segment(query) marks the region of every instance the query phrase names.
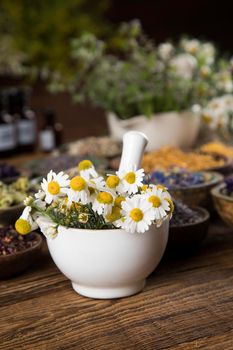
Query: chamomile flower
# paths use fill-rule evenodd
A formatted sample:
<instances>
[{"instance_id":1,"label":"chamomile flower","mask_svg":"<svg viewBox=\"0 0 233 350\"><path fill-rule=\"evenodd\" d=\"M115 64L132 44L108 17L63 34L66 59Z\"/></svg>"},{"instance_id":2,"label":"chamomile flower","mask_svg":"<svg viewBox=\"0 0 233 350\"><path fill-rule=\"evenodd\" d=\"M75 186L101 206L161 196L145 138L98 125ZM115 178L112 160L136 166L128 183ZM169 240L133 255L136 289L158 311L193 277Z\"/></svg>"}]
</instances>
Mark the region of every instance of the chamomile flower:
<instances>
[{"instance_id":1,"label":"chamomile flower","mask_svg":"<svg viewBox=\"0 0 233 350\"><path fill-rule=\"evenodd\" d=\"M120 188L120 192L122 193L126 192L129 194L134 194L138 192L138 187L142 186L142 184L143 178L145 174L143 169L136 170L136 166L132 166L132 167L125 170L116 172L121 181Z\"/></svg>"},{"instance_id":2,"label":"chamomile flower","mask_svg":"<svg viewBox=\"0 0 233 350\"><path fill-rule=\"evenodd\" d=\"M119 176L115 175L108 175L107 179L106 180L106 187L111 190L116 191L118 191L120 188L120 184L121 180L120 180Z\"/></svg>"},{"instance_id":3,"label":"chamomile flower","mask_svg":"<svg viewBox=\"0 0 233 350\"><path fill-rule=\"evenodd\" d=\"M98 213L99 215L103 215L105 216L111 213L112 208L114 203L114 198L112 194L106 191L100 191L95 198L94 203L93 201L92 209Z\"/></svg>"},{"instance_id":4,"label":"chamomile flower","mask_svg":"<svg viewBox=\"0 0 233 350\"><path fill-rule=\"evenodd\" d=\"M25 235L36 229L38 226L31 216L31 212L32 208L30 206L26 206L23 212L18 220L16 221L15 226L16 231L20 234Z\"/></svg>"},{"instance_id":5,"label":"chamomile flower","mask_svg":"<svg viewBox=\"0 0 233 350\"><path fill-rule=\"evenodd\" d=\"M140 189L141 191L141 193L143 193L147 192L150 188L148 184L143 184Z\"/></svg>"},{"instance_id":6,"label":"chamomile flower","mask_svg":"<svg viewBox=\"0 0 233 350\"><path fill-rule=\"evenodd\" d=\"M89 219L89 215L86 213L80 213L78 216L78 221L83 224L86 224L87 223Z\"/></svg>"},{"instance_id":7,"label":"chamomile flower","mask_svg":"<svg viewBox=\"0 0 233 350\"><path fill-rule=\"evenodd\" d=\"M88 186L94 190L104 190L105 186L105 182L103 177L102 176L98 176L94 178L91 178L88 182Z\"/></svg>"},{"instance_id":8,"label":"chamomile flower","mask_svg":"<svg viewBox=\"0 0 233 350\"><path fill-rule=\"evenodd\" d=\"M49 204L50 204L60 196L64 193L64 189L69 185L68 175L67 175L62 172L60 172L57 174L52 171L50 171L47 176L47 179L44 178L41 184L42 189L45 193L45 202Z\"/></svg>"},{"instance_id":9,"label":"chamomile flower","mask_svg":"<svg viewBox=\"0 0 233 350\"><path fill-rule=\"evenodd\" d=\"M171 199L170 195L162 185L162 187L158 185L159 186L152 186L150 187L150 191L147 191L145 195L148 202L152 207L155 213L155 219L160 220L167 216L168 212L172 211L170 207L171 203Z\"/></svg>"},{"instance_id":10,"label":"chamomile flower","mask_svg":"<svg viewBox=\"0 0 233 350\"><path fill-rule=\"evenodd\" d=\"M35 194L35 198L38 199L40 199L42 202L44 200L46 195L44 191L40 190Z\"/></svg>"},{"instance_id":11,"label":"chamomile flower","mask_svg":"<svg viewBox=\"0 0 233 350\"><path fill-rule=\"evenodd\" d=\"M34 204L40 208L45 209L46 207L45 197L46 195L44 191L40 190L35 194L35 198L37 199L34 200Z\"/></svg>"},{"instance_id":12,"label":"chamomile flower","mask_svg":"<svg viewBox=\"0 0 233 350\"><path fill-rule=\"evenodd\" d=\"M174 57L171 61L171 66L175 71L176 75L185 79L192 79L194 73L196 68L197 68L197 62L196 58L192 55L188 53L181 53Z\"/></svg>"},{"instance_id":13,"label":"chamomile flower","mask_svg":"<svg viewBox=\"0 0 233 350\"><path fill-rule=\"evenodd\" d=\"M31 206L34 201L33 197L32 196L28 196L28 198L27 196L23 202L25 206Z\"/></svg>"},{"instance_id":14,"label":"chamomile flower","mask_svg":"<svg viewBox=\"0 0 233 350\"><path fill-rule=\"evenodd\" d=\"M197 54L198 50L200 49L201 45L200 41L196 39L186 40L188 39L183 39L181 43L181 44L186 52L187 52L191 54Z\"/></svg>"},{"instance_id":15,"label":"chamomile flower","mask_svg":"<svg viewBox=\"0 0 233 350\"><path fill-rule=\"evenodd\" d=\"M211 74L211 70L209 66L202 66L200 69L200 75L202 78L206 78L207 77Z\"/></svg>"},{"instance_id":16,"label":"chamomile flower","mask_svg":"<svg viewBox=\"0 0 233 350\"><path fill-rule=\"evenodd\" d=\"M117 221L121 224L119 226L129 232L133 233L137 232L139 233L143 233L148 230L149 226L155 219L155 213L150 203L146 200L144 196L140 195L136 195L126 199L122 204L122 209L121 213L124 219Z\"/></svg>"},{"instance_id":17,"label":"chamomile flower","mask_svg":"<svg viewBox=\"0 0 233 350\"><path fill-rule=\"evenodd\" d=\"M100 191L105 191L106 189L104 178L101 176L97 176L99 177L89 179L88 182L88 189L90 194L89 198L89 202L92 203L94 203L95 200L97 195Z\"/></svg>"},{"instance_id":18,"label":"chamomile flower","mask_svg":"<svg viewBox=\"0 0 233 350\"><path fill-rule=\"evenodd\" d=\"M95 178L95 177L99 176L98 175L94 167L93 163L89 160L82 160L78 165L78 170L81 176L88 179L91 177Z\"/></svg>"},{"instance_id":19,"label":"chamomile flower","mask_svg":"<svg viewBox=\"0 0 233 350\"><path fill-rule=\"evenodd\" d=\"M64 189L64 191L67 195L68 199L68 204L70 204L73 202L80 202L83 204L87 204L89 201L90 191L89 193L88 186L88 182L83 177L79 176L75 176L70 180L70 184L69 188Z\"/></svg>"},{"instance_id":20,"label":"chamomile flower","mask_svg":"<svg viewBox=\"0 0 233 350\"><path fill-rule=\"evenodd\" d=\"M103 227L103 225L121 228L129 232L137 232L142 233L146 231L152 223L159 225L167 218L171 217L174 205L165 187L158 185L143 185L144 169L136 170L136 167L130 167L124 171L120 171L115 174L108 174L106 180L100 175L94 176L95 174L91 165L86 173L84 167L79 169L83 175L75 173L71 179L62 172L56 174L51 170L41 184L41 188L35 196L26 198L25 203L26 207L21 216L17 221L15 225L18 232L22 234L27 234L39 226L41 230L48 239L57 237L59 224L69 226L67 227L90 228L97 229Z\"/></svg>"},{"instance_id":21,"label":"chamomile flower","mask_svg":"<svg viewBox=\"0 0 233 350\"><path fill-rule=\"evenodd\" d=\"M170 59L174 51L174 47L171 43L167 42L165 43L163 43L158 46L158 53L161 59L166 61Z\"/></svg>"},{"instance_id":22,"label":"chamomile flower","mask_svg":"<svg viewBox=\"0 0 233 350\"><path fill-rule=\"evenodd\" d=\"M122 208L122 204L126 199L126 197L122 196L117 196L114 201L114 205L113 205L111 213L105 216L105 221L113 223L116 227L121 227L123 218L121 212Z\"/></svg>"},{"instance_id":23,"label":"chamomile flower","mask_svg":"<svg viewBox=\"0 0 233 350\"><path fill-rule=\"evenodd\" d=\"M108 222L114 223L115 222L117 223L121 218L121 208L114 205L112 208L111 212L105 216L105 221Z\"/></svg>"},{"instance_id":24,"label":"chamomile flower","mask_svg":"<svg viewBox=\"0 0 233 350\"><path fill-rule=\"evenodd\" d=\"M117 196L114 201L114 206L121 208L122 208L122 204L126 199L126 197L119 195L121 196Z\"/></svg>"}]
</instances>

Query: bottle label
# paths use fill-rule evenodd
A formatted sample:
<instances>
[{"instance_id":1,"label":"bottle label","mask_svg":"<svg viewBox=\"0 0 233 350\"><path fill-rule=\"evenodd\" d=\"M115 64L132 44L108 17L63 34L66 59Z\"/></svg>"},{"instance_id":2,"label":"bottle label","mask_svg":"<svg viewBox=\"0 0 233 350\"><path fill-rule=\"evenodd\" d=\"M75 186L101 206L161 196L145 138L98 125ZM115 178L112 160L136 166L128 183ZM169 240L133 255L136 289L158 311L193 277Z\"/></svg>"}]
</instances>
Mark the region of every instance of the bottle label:
<instances>
[{"instance_id":1,"label":"bottle label","mask_svg":"<svg viewBox=\"0 0 233 350\"><path fill-rule=\"evenodd\" d=\"M4 151L13 150L16 146L16 140L15 129L13 125L2 125L1 123L0 128L0 151Z\"/></svg>"},{"instance_id":2,"label":"bottle label","mask_svg":"<svg viewBox=\"0 0 233 350\"><path fill-rule=\"evenodd\" d=\"M46 151L50 151L54 149L55 147L55 136L53 131L51 130L45 130L40 132L40 146L41 150Z\"/></svg>"},{"instance_id":3,"label":"bottle label","mask_svg":"<svg viewBox=\"0 0 233 350\"><path fill-rule=\"evenodd\" d=\"M36 134L36 130L35 121L33 120L20 120L18 123L18 140L20 145L27 145L34 144L35 142Z\"/></svg>"}]
</instances>

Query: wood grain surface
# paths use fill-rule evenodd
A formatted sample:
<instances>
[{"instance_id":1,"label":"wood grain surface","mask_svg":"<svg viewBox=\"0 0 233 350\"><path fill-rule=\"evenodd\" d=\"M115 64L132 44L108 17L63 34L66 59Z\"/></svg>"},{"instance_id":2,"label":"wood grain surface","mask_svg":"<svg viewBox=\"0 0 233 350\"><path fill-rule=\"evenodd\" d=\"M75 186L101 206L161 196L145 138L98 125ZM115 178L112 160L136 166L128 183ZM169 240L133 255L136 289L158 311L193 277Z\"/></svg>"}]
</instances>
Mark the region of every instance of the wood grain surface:
<instances>
[{"instance_id":1,"label":"wood grain surface","mask_svg":"<svg viewBox=\"0 0 233 350\"><path fill-rule=\"evenodd\" d=\"M74 349L80 350L101 349L113 350L130 349L180 349L215 349L224 350L233 349L233 231L217 222L212 225L207 239L199 251L191 257L179 259L171 259L165 256L160 265L148 279L147 284L143 292L131 297L113 300L93 300L80 296L73 291L70 283L57 269L49 256L46 247L40 260L36 265L22 275L8 280L0 281L0 349L8 350L27 349L33 350Z\"/></svg>"}]
</instances>

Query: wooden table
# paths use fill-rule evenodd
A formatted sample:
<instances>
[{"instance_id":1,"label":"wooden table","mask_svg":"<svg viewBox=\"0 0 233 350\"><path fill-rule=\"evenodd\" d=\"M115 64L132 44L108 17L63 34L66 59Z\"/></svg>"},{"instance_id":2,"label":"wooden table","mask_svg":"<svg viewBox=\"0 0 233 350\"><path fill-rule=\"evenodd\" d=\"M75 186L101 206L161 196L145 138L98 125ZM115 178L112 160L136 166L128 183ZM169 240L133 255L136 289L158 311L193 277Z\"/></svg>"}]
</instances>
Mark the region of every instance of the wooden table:
<instances>
[{"instance_id":1,"label":"wooden table","mask_svg":"<svg viewBox=\"0 0 233 350\"><path fill-rule=\"evenodd\" d=\"M72 349L82 350L99 349L143 349L186 349L217 349L222 350L233 349L233 231L217 221L211 228L207 239L199 251L191 257L183 259L171 259L165 258L155 272L149 277L144 291L137 295L123 299L109 300L93 300L80 296L73 291L69 282L57 269L45 249L42 257L38 264L20 276L0 282L0 349L8 350L25 349L35 350Z\"/></svg>"}]
</instances>

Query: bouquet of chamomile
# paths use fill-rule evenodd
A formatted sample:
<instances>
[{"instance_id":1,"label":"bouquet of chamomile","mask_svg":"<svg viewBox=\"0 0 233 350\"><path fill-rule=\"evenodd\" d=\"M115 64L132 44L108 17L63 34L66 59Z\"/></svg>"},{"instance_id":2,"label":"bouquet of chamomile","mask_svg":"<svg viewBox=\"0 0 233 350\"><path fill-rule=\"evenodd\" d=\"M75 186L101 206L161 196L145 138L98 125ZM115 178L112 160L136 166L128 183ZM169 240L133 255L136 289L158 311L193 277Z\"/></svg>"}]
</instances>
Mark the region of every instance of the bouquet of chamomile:
<instances>
[{"instance_id":1,"label":"bouquet of chamomile","mask_svg":"<svg viewBox=\"0 0 233 350\"><path fill-rule=\"evenodd\" d=\"M160 185L145 185L143 181L145 173L143 169L136 170L136 166L132 166L122 171L118 171L114 174L110 174L105 177L99 175L90 160L83 160L78 165L76 172L71 177L63 172L55 173L51 170L41 183L41 189L32 197L27 197L24 202L25 208L20 218L16 221L15 227L19 234L27 234L39 227L43 234L48 238L55 238L58 233L58 228L60 225L68 228L89 229L95 230L102 229L114 229L121 228L128 232L135 233L142 233L146 232L151 224L159 226L167 219L171 216L173 209L173 203L170 195L165 187Z\"/></svg>"}]
</instances>

